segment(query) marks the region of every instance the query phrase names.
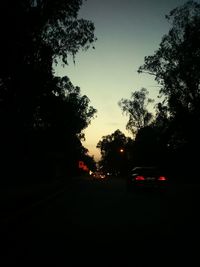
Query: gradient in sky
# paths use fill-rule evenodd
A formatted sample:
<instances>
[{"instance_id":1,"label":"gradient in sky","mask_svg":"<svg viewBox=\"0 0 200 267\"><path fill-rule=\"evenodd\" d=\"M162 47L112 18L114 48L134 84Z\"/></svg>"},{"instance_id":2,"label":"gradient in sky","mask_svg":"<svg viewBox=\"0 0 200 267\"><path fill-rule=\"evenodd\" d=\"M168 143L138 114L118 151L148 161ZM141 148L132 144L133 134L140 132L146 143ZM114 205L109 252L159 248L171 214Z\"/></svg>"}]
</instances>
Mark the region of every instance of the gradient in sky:
<instances>
[{"instance_id":1,"label":"gradient in sky","mask_svg":"<svg viewBox=\"0 0 200 267\"><path fill-rule=\"evenodd\" d=\"M161 40L162 36L168 32L170 26L164 16L173 9L185 3L187 1L179 0L87 0L83 5L79 13L80 17L90 20L94 23L96 29L95 34L98 39L95 45L95 50L91 49L85 52L80 51L76 58L76 63L74 64L72 59L69 60L69 65L64 67L58 66L54 69L57 76L68 76L74 85L81 87L81 93L87 95L91 101L91 105L98 110L97 116L91 123L85 131L86 141L82 144L89 150L89 154L94 156L97 161L100 157L100 152L96 147L99 140L105 135L112 134L115 130L119 129L127 136L132 136L126 130L127 116L123 115L118 103L121 98L130 98L132 92L143 87L147 88L150 94L149 96L156 100L158 94L159 88L157 84L152 77L144 74L138 74L137 70L144 62L144 57L153 54L158 47Z\"/></svg>"}]
</instances>

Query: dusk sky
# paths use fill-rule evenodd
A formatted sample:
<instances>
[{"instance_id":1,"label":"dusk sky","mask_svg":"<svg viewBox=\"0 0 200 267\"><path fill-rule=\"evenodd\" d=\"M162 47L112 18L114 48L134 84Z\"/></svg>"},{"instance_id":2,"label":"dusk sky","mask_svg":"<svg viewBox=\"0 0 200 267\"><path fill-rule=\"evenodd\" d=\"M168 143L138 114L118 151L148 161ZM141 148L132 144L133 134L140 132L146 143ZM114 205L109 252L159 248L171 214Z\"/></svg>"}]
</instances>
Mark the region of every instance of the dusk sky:
<instances>
[{"instance_id":1,"label":"dusk sky","mask_svg":"<svg viewBox=\"0 0 200 267\"><path fill-rule=\"evenodd\" d=\"M158 47L163 35L167 33L169 29L169 25L165 17L172 9L185 3L187 1L179 0L142 0L138 1L134 0L87 0L83 5L79 13L80 17L90 20L95 24L95 34L98 39L95 45L95 49L90 48L87 52L80 51L76 58L75 65L72 60L69 60L69 65L65 67L58 66L55 70L55 74L59 76L67 75L75 86L80 86L82 95L85 94L90 98L90 105L97 109L97 116L85 131L86 141L82 144L89 150L89 154L94 156L97 161L100 157L100 152L96 147L99 140L105 135L112 134L115 130L119 129L127 136L132 136L126 130L127 116L123 115L118 103L121 98L130 98L132 91L139 90L143 87L147 88L149 92L149 96L157 100L158 90L158 86L151 76L137 73L137 69L144 63L144 57L153 54Z\"/></svg>"}]
</instances>

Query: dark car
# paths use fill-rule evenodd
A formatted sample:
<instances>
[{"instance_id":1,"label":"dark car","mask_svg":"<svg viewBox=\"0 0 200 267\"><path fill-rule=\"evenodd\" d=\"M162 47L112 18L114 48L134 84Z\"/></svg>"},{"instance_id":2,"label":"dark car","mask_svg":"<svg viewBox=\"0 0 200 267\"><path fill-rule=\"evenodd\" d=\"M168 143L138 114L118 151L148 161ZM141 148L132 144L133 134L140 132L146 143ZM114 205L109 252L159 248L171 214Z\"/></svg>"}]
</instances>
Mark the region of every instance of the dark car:
<instances>
[{"instance_id":1,"label":"dark car","mask_svg":"<svg viewBox=\"0 0 200 267\"><path fill-rule=\"evenodd\" d=\"M165 190L168 186L169 182L168 179L162 170L161 170L157 167L151 167L147 166L149 167L136 167L132 169L128 177L127 178L127 187L128 191L137 190L141 190L145 189L149 190L154 189L158 189Z\"/></svg>"}]
</instances>

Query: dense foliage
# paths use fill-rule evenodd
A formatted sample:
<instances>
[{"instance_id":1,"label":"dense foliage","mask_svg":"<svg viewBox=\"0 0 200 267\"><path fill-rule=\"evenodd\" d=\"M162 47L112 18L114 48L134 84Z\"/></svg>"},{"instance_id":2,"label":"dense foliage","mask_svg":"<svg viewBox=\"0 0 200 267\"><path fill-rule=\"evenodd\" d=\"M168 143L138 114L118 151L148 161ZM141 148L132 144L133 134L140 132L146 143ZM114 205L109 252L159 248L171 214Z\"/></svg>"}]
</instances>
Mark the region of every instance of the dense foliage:
<instances>
[{"instance_id":1,"label":"dense foliage","mask_svg":"<svg viewBox=\"0 0 200 267\"><path fill-rule=\"evenodd\" d=\"M115 132L110 135L104 136L102 138L98 143L96 147L100 149L102 157L100 163L99 161L100 166L104 171L109 173L113 175L121 175L127 173L129 166L129 149L132 142L130 138L125 136L120 130L116 130Z\"/></svg>"},{"instance_id":2,"label":"dense foliage","mask_svg":"<svg viewBox=\"0 0 200 267\"><path fill-rule=\"evenodd\" d=\"M133 92L130 99L121 99L119 105L124 113L129 117L127 128L133 135L133 141L129 147L130 152L129 156L132 166L139 165L159 165L168 170L174 179L196 179L198 170L198 155L200 148L200 66L200 4L190 0L183 5L172 10L166 17L170 24L170 28L168 33L164 35L158 48L153 55L145 57L143 65L139 67L138 72L153 75L160 86L159 98L163 101L156 104L156 111L154 115L148 111L148 104L153 101L148 98L148 91L145 89ZM106 155L103 154L102 161ZM103 145L101 140L100 147Z\"/></svg>"},{"instance_id":3,"label":"dense foliage","mask_svg":"<svg viewBox=\"0 0 200 267\"><path fill-rule=\"evenodd\" d=\"M163 118L163 127L160 128L162 139L170 151L172 166L183 173L191 173L197 171L197 156L200 146L199 136L200 122L200 4L190 1L181 6L176 8L166 17L171 24L168 34L164 35L158 49L155 51L154 55L145 57L144 65L139 68L139 72L147 72L154 75L156 80L161 86L160 93L166 100L158 106L162 112L161 116L158 112L157 120L155 125L159 123L159 128ZM182 166L185 166L183 171Z\"/></svg>"},{"instance_id":4,"label":"dense foliage","mask_svg":"<svg viewBox=\"0 0 200 267\"><path fill-rule=\"evenodd\" d=\"M54 77L52 64L58 59L66 63L68 55L75 56L80 49L87 49L95 40L93 22L78 18L78 12L82 4L82 0L23 0L13 1L9 0L0 2L0 21L1 43L0 55L1 59L0 66L0 103L1 161L5 171L8 175L9 166L14 166L15 172L18 168L20 173L28 166L29 175L33 170L37 170L38 176L43 168L45 174L49 166L58 165L54 162L63 162L63 168L70 170L75 168L75 160L83 150L81 143L82 130L86 128L94 114L95 110L89 106L89 99L85 96L81 96L80 89L72 85L67 77L61 79ZM67 168L64 164L70 161Z\"/></svg>"}]
</instances>

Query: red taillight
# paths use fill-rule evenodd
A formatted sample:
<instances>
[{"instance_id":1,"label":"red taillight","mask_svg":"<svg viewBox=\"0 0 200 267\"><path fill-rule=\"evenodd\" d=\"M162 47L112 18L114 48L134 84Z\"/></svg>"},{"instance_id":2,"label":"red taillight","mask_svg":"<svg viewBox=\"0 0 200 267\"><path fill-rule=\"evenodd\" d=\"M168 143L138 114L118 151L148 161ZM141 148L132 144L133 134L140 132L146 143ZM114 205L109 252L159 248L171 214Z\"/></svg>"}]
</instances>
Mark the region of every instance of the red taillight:
<instances>
[{"instance_id":1,"label":"red taillight","mask_svg":"<svg viewBox=\"0 0 200 267\"><path fill-rule=\"evenodd\" d=\"M142 176L136 176L135 180L140 181L142 181L146 179Z\"/></svg>"},{"instance_id":2,"label":"red taillight","mask_svg":"<svg viewBox=\"0 0 200 267\"><path fill-rule=\"evenodd\" d=\"M160 181L166 181L168 179L164 176L161 176L157 179Z\"/></svg>"}]
</instances>

